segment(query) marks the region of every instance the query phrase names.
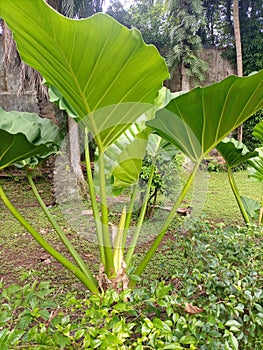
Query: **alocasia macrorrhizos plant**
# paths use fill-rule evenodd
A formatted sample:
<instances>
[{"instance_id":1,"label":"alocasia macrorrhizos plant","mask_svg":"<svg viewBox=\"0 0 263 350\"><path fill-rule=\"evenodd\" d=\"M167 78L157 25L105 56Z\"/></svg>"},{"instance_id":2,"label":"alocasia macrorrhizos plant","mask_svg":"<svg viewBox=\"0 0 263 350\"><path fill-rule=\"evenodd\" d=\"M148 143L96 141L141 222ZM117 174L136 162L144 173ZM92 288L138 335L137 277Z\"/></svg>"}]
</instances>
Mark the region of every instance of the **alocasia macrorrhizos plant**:
<instances>
[{"instance_id":1,"label":"alocasia macrorrhizos plant","mask_svg":"<svg viewBox=\"0 0 263 350\"><path fill-rule=\"evenodd\" d=\"M118 285L120 281L124 288L128 283L125 268L130 263L139 230L135 232L134 244L125 256L125 242L134 200L134 192L132 192L130 205L123 209L113 246L111 246L109 223L109 211L107 201L107 184L105 174L105 153L138 118L141 114L152 108L163 80L167 78L168 74L164 61L154 47L145 45L138 30L129 30L105 14L97 14L88 19L80 20L67 19L57 13L42 0L0 0L0 16L6 21L13 33L22 59L40 72L48 83L56 88L85 132L86 138L85 144L88 182L92 207L95 221L101 260L100 285L103 289L102 280L106 279L106 283ZM135 271L135 275L140 275L156 250L176 212L178 206L188 190L202 158L229 133L263 105L263 71L251 77L245 78L231 77L218 84L203 89L199 88L173 99L166 108L157 113L156 119L148 122L148 126L179 148L196 163L195 167L165 223L145 258ZM132 188L136 188L136 177L140 170L137 166L144 154L143 149L139 158L134 157L135 146L131 143L118 156L119 161L111 174L120 188L128 181ZM88 267L78 257L74 249L68 248L76 262L74 274L93 292L98 293L97 281L93 278ZM98 149L98 191L100 198L100 206L97 202L96 190L90 166L88 147L88 132L92 133ZM133 139L145 149L148 130L138 135ZM53 226L57 226L39 198L41 204ZM129 165L129 157L136 161L136 168L133 162ZM30 182L38 198L34 182ZM134 285L135 281L130 281L130 286ZM138 228L143 219L142 214ZM1 197L5 198L2 190ZM58 227L57 232L61 234Z\"/></svg>"},{"instance_id":2,"label":"alocasia macrorrhizos plant","mask_svg":"<svg viewBox=\"0 0 263 350\"><path fill-rule=\"evenodd\" d=\"M197 88L172 100L165 108L157 112L155 119L146 123L156 132L170 142L175 145L191 159L192 159L195 165L182 192L174 206L165 224L153 244L156 250L160 243L173 217L180 202L184 197L190 186L201 162L210 151L214 148L233 130L247 119L258 110L262 108L263 102L263 70L254 76L240 78L235 76L231 76L216 84L203 88ZM140 274L144 267L149 261L154 251L150 250L139 267L135 272Z\"/></svg>"},{"instance_id":3,"label":"alocasia macrorrhizos plant","mask_svg":"<svg viewBox=\"0 0 263 350\"><path fill-rule=\"evenodd\" d=\"M31 1L25 0L0 2L0 12L14 34L18 49L23 60L38 70L49 84L56 87L62 95L86 133L91 132L97 145L99 153L99 192L101 200L100 209L97 202L91 171L88 165L88 175L90 194L98 238L101 262L109 278L114 278L117 273L114 262L114 253L111 248L104 170L105 166L103 154L112 143L143 113L151 108L164 80L168 77L168 71L164 61L155 47L144 43L139 32L135 29L130 30L123 26L107 15L99 14L87 19L79 20L74 20L63 17L55 11L42 0ZM88 152L86 152L87 163L89 163Z\"/></svg>"}]
</instances>

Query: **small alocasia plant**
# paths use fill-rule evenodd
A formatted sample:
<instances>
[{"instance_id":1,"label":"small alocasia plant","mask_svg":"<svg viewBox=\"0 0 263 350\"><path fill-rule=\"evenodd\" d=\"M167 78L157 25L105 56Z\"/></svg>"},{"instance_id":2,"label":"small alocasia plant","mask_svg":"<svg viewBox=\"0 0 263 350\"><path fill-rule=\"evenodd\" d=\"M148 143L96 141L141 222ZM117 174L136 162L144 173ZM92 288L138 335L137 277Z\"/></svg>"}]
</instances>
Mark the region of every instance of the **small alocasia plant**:
<instances>
[{"instance_id":1,"label":"small alocasia plant","mask_svg":"<svg viewBox=\"0 0 263 350\"><path fill-rule=\"evenodd\" d=\"M262 174L263 172L263 166L262 149L261 147L257 148L253 151L249 151L245 144L232 138L226 138L217 145L217 150L220 152L226 163L229 181L232 190L238 205L241 213L246 224L250 224L250 219L258 219L259 224L261 224L262 218L262 204L255 200L246 196L241 196L235 181L232 169L240 165L241 163L246 162L248 163L249 177L259 182L263 180ZM263 142L263 123L261 122L256 125L254 129L253 134L259 141Z\"/></svg>"},{"instance_id":2,"label":"small alocasia plant","mask_svg":"<svg viewBox=\"0 0 263 350\"><path fill-rule=\"evenodd\" d=\"M262 144L262 146L256 149L258 153L258 155L254 158L248 160L249 169L249 177L257 181L258 182L262 183L263 180L263 121L260 121L254 128L253 132L253 136L257 138ZM259 212L258 218L259 226L262 222L263 216L263 193L261 203L254 204L254 206L256 205Z\"/></svg>"},{"instance_id":3,"label":"small alocasia plant","mask_svg":"<svg viewBox=\"0 0 263 350\"><path fill-rule=\"evenodd\" d=\"M127 271L131 266L131 262L142 227L146 211L146 204L142 207L140 216L127 250L127 235L131 222L131 216L134 204L141 164L148 144L148 137L152 129L161 136L156 143L156 153L163 137L180 149L195 162L195 166L179 197L142 262L136 268L133 274L140 276L159 245L176 213L176 210L189 189L201 161L225 136L263 106L263 71L248 78L231 77L219 83L206 88L199 88L172 99L168 105L157 112L156 118L145 123L149 111L159 109L155 105L158 92L168 75L167 67L156 49L145 44L137 30L129 30L105 14L97 14L88 19L80 20L67 19L57 13L42 0L1 0L0 5L0 15L7 23L12 31L22 59L41 73L48 85L55 87L73 116L85 133L85 152L87 168L87 179L100 256L101 266L97 280L93 277L87 264L82 261L70 243L66 240L56 222L45 207L31 178L28 179L42 208L77 264L71 264L49 251L53 256L74 273L88 289L95 294L111 285L118 289L120 284L122 289L136 284L135 280L130 280ZM113 180L113 190L117 193L126 187L131 189L130 201L128 205L123 207L115 238L111 240L110 229L107 181L109 177ZM134 129L135 122L137 126L136 133L117 155L115 166L107 168L107 160L115 143L127 139L128 132ZM88 134L91 134L97 146L97 164L98 174L92 174L88 148ZM15 215L15 210L2 191L1 197ZM146 192L146 199L149 194L154 169L153 165ZM31 226L17 214L18 220L32 233ZM162 107L167 104L163 98ZM169 95L168 101L174 96ZM143 120L144 126L139 124Z\"/></svg>"},{"instance_id":4,"label":"small alocasia plant","mask_svg":"<svg viewBox=\"0 0 263 350\"><path fill-rule=\"evenodd\" d=\"M241 213L246 224L250 223L250 216L248 212L249 204L252 200L246 197L241 197L238 190L233 174L232 169L238 166L243 162L245 162L251 158L256 157L259 153L256 151L251 151L251 153L243 143L232 138L226 138L217 145L217 150L220 152L226 163L229 182L234 195L238 205Z\"/></svg>"},{"instance_id":5,"label":"small alocasia plant","mask_svg":"<svg viewBox=\"0 0 263 350\"><path fill-rule=\"evenodd\" d=\"M253 132L253 136L257 138L262 144L262 146L257 149L256 149L258 152L257 157L256 157L252 159L248 162L251 168L250 169L250 177L262 183L263 179L263 151L262 147L263 147L263 121L260 121L254 128Z\"/></svg>"}]
</instances>

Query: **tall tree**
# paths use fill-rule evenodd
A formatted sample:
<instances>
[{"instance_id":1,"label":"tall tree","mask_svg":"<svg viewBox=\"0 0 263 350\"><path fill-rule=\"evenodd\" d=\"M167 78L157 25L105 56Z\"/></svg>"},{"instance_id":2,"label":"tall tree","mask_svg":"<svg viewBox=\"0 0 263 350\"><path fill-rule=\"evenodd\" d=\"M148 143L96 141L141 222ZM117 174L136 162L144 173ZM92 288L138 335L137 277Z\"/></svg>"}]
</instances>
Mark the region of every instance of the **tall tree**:
<instances>
[{"instance_id":1,"label":"tall tree","mask_svg":"<svg viewBox=\"0 0 263 350\"><path fill-rule=\"evenodd\" d=\"M114 18L121 23L130 28L134 27L140 30L141 33L144 40L147 44L154 44L163 55L164 55L165 48L169 45L169 36L166 30L166 28L168 17L164 10L165 7L164 0L148 1L150 0L134 0L129 8L124 7L123 3L118 0L111 0L109 6L106 11L106 13Z\"/></svg>"},{"instance_id":2,"label":"tall tree","mask_svg":"<svg viewBox=\"0 0 263 350\"><path fill-rule=\"evenodd\" d=\"M130 16L127 10L128 9L125 9L123 4L121 1L117 0L111 0L109 5L107 9L106 8L106 13L117 20L119 22L122 24L128 26L126 27L130 27Z\"/></svg>"},{"instance_id":3,"label":"tall tree","mask_svg":"<svg viewBox=\"0 0 263 350\"><path fill-rule=\"evenodd\" d=\"M202 48L201 39L199 35L199 31L204 19L204 13L202 4L202 0L158 0L154 1L144 0L136 0L126 11L118 0L113 0L110 6L106 12L118 20L123 13L122 20L126 26L139 28L146 43L150 43L155 45L166 59L172 75L175 72L180 75L180 84L183 90L189 90L190 86L190 77L198 81L203 80L207 67L205 62L198 57L198 53Z\"/></svg>"},{"instance_id":4,"label":"tall tree","mask_svg":"<svg viewBox=\"0 0 263 350\"><path fill-rule=\"evenodd\" d=\"M243 76L243 71L242 52L241 38L240 29L239 10L239 1L237 0L233 0L233 15L234 31L235 41L236 53L237 71L237 75L239 76Z\"/></svg>"},{"instance_id":5,"label":"tall tree","mask_svg":"<svg viewBox=\"0 0 263 350\"><path fill-rule=\"evenodd\" d=\"M263 37L262 33L263 29L263 5L262 0L239 0L239 19L242 49L243 75L247 75L253 71L257 71L263 68L263 58L262 53L263 41ZM203 5L205 9L206 19L206 25L202 27L201 34L203 45L211 47L215 46L226 49L224 56L228 58L233 64L236 64L235 38L234 27L234 15L233 10L234 0L203 0ZM237 2L235 5L235 9L237 9Z\"/></svg>"},{"instance_id":6,"label":"tall tree","mask_svg":"<svg viewBox=\"0 0 263 350\"><path fill-rule=\"evenodd\" d=\"M240 30L239 9L239 0L233 0L233 15L234 31L235 41L236 55L237 71L237 75L241 77L242 75L243 77L243 72L242 51L241 39ZM237 130L237 134L238 140L242 142L242 137L243 127L244 126L240 125Z\"/></svg>"},{"instance_id":7,"label":"tall tree","mask_svg":"<svg viewBox=\"0 0 263 350\"><path fill-rule=\"evenodd\" d=\"M203 5L205 13L205 25L201 27L200 31L203 45L210 47L224 47L232 43L233 35L232 5L232 0L203 0Z\"/></svg>"},{"instance_id":8,"label":"tall tree","mask_svg":"<svg viewBox=\"0 0 263 350\"><path fill-rule=\"evenodd\" d=\"M262 53L263 41L263 5L262 0L241 0L239 8L240 26L242 47L242 51L243 65L244 75L248 75L249 73L263 69L263 57Z\"/></svg>"}]
</instances>

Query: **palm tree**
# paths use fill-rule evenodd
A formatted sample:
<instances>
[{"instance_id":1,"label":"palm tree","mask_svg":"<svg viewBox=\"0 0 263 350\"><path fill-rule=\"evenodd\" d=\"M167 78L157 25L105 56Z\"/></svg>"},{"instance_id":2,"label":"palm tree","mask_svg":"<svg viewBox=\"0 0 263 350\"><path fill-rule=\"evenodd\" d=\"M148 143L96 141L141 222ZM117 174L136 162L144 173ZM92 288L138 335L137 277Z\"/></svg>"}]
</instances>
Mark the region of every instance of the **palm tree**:
<instances>
[{"instance_id":1,"label":"palm tree","mask_svg":"<svg viewBox=\"0 0 263 350\"><path fill-rule=\"evenodd\" d=\"M182 90L190 90L190 77L194 77L197 80L203 80L205 72L207 68L206 64L198 56L198 51L202 50L201 37L197 34L204 20L204 14L205 15L201 0L167 0L167 10L169 19L168 22L170 37L171 49L168 55L168 65L173 66L176 64L179 65L181 76L181 86Z\"/></svg>"}]
</instances>

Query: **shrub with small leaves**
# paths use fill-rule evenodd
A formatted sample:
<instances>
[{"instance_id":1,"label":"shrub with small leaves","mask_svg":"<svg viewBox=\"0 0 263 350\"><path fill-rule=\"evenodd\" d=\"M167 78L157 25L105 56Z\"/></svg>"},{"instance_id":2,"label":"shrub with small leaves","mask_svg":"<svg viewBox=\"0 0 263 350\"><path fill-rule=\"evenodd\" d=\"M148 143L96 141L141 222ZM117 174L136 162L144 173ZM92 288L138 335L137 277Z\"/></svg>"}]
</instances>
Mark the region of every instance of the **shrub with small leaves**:
<instances>
[{"instance_id":1,"label":"shrub with small leaves","mask_svg":"<svg viewBox=\"0 0 263 350\"><path fill-rule=\"evenodd\" d=\"M185 253L181 257L184 261L169 282L141 280L142 287L132 290L126 290L120 293L113 290L97 295L84 294L80 296L72 292L58 297L46 282L27 284L22 287L17 285L5 287L1 284L0 297L0 350L19 349L34 349L38 350L51 349L106 349L111 350L133 349L137 350L148 349L156 349L241 350L261 350L263 346L263 316L262 229L254 227L236 229L224 228L220 225L213 229L204 220L188 228L188 232L180 235L174 244ZM181 280L178 285L172 284L176 280ZM176 266L176 254L174 263Z\"/></svg>"}]
</instances>

